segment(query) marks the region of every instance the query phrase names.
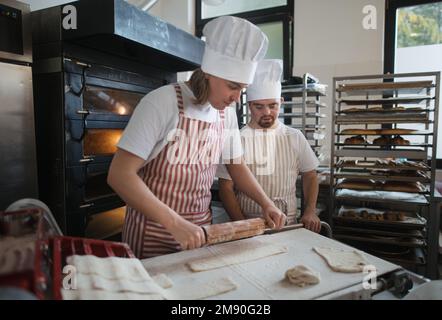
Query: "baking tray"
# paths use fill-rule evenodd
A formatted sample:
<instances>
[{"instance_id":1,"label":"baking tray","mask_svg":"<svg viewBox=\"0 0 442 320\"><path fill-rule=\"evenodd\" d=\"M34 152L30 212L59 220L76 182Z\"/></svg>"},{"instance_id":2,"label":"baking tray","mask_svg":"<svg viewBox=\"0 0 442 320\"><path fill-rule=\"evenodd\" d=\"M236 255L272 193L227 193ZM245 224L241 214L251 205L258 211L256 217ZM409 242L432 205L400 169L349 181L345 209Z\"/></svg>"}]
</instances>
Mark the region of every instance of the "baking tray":
<instances>
[{"instance_id":1,"label":"baking tray","mask_svg":"<svg viewBox=\"0 0 442 320\"><path fill-rule=\"evenodd\" d=\"M397 129L347 129L348 131L346 132L342 131L335 134L340 135L368 135L402 135L400 136L409 135L431 135L434 133L431 131L427 130L423 130L401 129L407 131L394 131Z\"/></svg>"},{"instance_id":2,"label":"baking tray","mask_svg":"<svg viewBox=\"0 0 442 320\"><path fill-rule=\"evenodd\" d=\"M402 230L392 230L388 227L384 228L368 228L364 227L362 228L337 225L333 229L333 234L363 234L379 236L398 238L410 237L418 239L424 239L425 237L422 231L416 230L410 230L406 229Z\"/></svg>"},{"instance_id":3,"label":"baking tray","mask_svg":"<svg viewBox=\"0 0 442 320\"><path fill-rule=\"evenodd\" d=\"M281 104L281 108L291 108L302 107L304 104L302 102L296 101L283 101ZM317 107L322 108L326 108L327 106L326 104L322 102L318 102L313 100L308 100L306 103L306 107L311 108L315 108Z\"/></svg>"},{"instance_id":4,"label":"baking tray","mask_svg":"<svg viewBox=\"0 0 442 320\"><path fill-rule=\"evenodd\" d=\"M369 93L373 95L378 94L391 94L395 93L408 94L419 94L426 90L430 88L434 88L433 81L429 80L430 81L415 81L393 82L371 83L362 83L340 84L336 90L339 92L345 93L348 95L360 95Z\"/></svg>"},{"instance_id":5,"label":"baking tray","mask_svg":"<svg viewBox=\"0 0 442 320\"><path fill-rule=\"evenodd\" d=\"M353 163L349 163L349 162L344 160L340 160L335 166L337 168L353 168L382 169L392 169L409 170L428 171L432 169L429 166L422 162L418 162L419 166L407 165L406 164L398 166L396 165L385 165L377 164L376 161L364 161L354 160L357 162Z\"/></svg>"},{"instance_id":6,"label":"baking tray","mask_svg":"<svg viewBox=\"0 0 442 320\"><path fill-rule=\"evenodd\" d=\"M353 234L340 234L334 232L333 237L338 240L347 240L356 241L364 243L374 243L379 244L392 245L400 247L415 248L426 248L426 242L422 239L410 238L406 238L390 237L369 235Z\"/></svg>"},{"instance_id":7,"label":"baking tray","mask_svg":"<svg viewBox=\"0 0 442 320\"><path fill-rule=\"evenodd\" d=\"M339 172L335 174L335 178L363 179L379 181L393 181L414 182L429 183L431 180L427 177L421 177L393 175L374 175L369 172L362 172L358 173L352 172Z\"/></svg>"},{"instance_id":8,"label":"baking tray","mask_svg":"<svg viewBox=\"0 0 442 320\"><path fill-rule=\"evenodd\" d=\"M391 228L391 230L423 230L426 226L426 220L423 218L416 215L413 217L408 216L404 221L375 220L369 220L360 218L342 217L342 210L338 215L333 217L333 220L339 225L340 223L344 224L348 226L358 227L387 228ZM359 209L365 209L364 207Z\"/></svg>"},{"instance_id":9,"label":"baking tray","mask_svg":"<svg viewBox=\"0 0 442 320\"><path fill-rule=\"evenodd\" d=\"M411 266L422 265L426 264L425 254L424 256L423 248L413 248L399 247L390 245L370 243L370 244L358 242L359 241L346 240L345 242L350 245L370 254L377 256L385 260L389 261L393 263L401 264L405 264Z\"/></svg>"},{"instance_id":10,"label":"baking tray","mask_svg":"<svg viewBox=\"0 0 442 320\"><path fill-rule=\"evenodd\" d=\"M362 108L348 108L335 112L338 114L345 114L355 116L380 116L378 115L387 116L403 116L409 115L413 116L421 114L426 114L435 110L433 109L428 109L419 107L403 108L398 107L392 108L370 107L372 108Z\"/></svg>"},{"instance_id":11,"label":"baking tray","mask_svg":"<svg viewBox=\"0 0 442 320\"><path fill-rule=\"evenodd\" d=\"M348 99L344 98L342 99L338 99L338 103L349 105L380 105L403 104L421 104L422 102L434 99L434 96L426 96L420 95L418 96L396 97L385 98L363 99Z\"/></svg>"}]
</instances>

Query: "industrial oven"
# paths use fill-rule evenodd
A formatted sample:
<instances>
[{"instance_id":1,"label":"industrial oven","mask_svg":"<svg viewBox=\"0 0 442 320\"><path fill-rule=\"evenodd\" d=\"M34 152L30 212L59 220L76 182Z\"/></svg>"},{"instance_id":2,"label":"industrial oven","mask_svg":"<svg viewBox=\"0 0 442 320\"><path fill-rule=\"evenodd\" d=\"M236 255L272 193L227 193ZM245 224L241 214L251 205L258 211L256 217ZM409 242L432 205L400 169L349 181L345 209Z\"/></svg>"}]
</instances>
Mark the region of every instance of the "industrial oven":
<instances>
[{"instance_id":1,"label":"industrial oven","mask_svg":"<svg viewBox=\"0 0 442 320\"><path fill-rule=\"evenodd\" d=\"M121 0L104 0L90 1L82 0L74 3L78 17L78 28L66 30L62 28L63 6L33 12L34 84L36 116L36 125L40 198L49 206L62 230L68 235L106 238L118 232L124 218L124 203L106 183L107 174L118 141L134 110L141 99L152 90L177 81L177 72L195 70L201 63L204 45L201 40ZM94 230L97 225L101 231Z\"/></svg>"}]
</instances>

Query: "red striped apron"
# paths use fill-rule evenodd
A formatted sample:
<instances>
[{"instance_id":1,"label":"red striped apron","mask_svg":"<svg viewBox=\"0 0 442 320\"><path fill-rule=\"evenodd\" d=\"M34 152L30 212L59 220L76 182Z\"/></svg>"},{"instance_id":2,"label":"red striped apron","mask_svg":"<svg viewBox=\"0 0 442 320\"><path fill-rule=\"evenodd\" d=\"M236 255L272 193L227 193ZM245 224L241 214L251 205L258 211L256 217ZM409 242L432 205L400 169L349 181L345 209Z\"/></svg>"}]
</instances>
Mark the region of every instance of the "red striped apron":
<instances>
[{"instance_id":1,"label":"red striped apron","mask_svg":"<svg viewBox=\"0 0 442 320\"><path fill-rule=\"evenodd\" d=\"M181 88L179 84L174 84L178 103L179 119L176 132L168 137L168 143L157 156L146 164L138 173L143 180L156 197L188 221L200 226L210 224L212 219L210 208L211 196L211 188L224 141L223 137L224 127L224 111L219 111L219 121L211 123L185 117ZM123 229L123 241L129 244L135 255L141 259L181 251L180 245L163 226L149 219L144 215L127 205L125 223Z\"/></svg>"}]
</instances>

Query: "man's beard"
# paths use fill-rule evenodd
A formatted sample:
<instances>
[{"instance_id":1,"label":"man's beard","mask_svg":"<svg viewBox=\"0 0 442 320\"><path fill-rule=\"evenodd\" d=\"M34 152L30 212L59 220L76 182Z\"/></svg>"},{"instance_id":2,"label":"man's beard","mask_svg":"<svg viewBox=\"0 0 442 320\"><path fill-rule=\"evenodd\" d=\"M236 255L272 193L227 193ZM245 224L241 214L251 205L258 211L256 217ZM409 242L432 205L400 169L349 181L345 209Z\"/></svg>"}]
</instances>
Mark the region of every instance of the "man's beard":
<instances>
[{"instance_id":1,"label":"man's beard","mask_svg":"<svg viewBox=\"0 0 442 320\"><path fill-rule=\"evenodd\" d=\"M270 128L275 122L275 118L271 116L265 116L267 117L263 117L258 121L258 125L263 128ZM271 120L267 121L262 120L265 118L271 118Z\"/></svg>"}]
</instances>

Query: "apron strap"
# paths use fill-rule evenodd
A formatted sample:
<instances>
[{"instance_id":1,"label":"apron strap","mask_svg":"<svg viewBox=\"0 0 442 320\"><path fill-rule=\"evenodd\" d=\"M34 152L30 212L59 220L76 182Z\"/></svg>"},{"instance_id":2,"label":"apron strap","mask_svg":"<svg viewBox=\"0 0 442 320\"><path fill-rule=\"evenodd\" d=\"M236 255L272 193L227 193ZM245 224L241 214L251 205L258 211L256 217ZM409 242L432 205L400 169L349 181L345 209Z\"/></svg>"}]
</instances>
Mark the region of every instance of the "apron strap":
<instances>
[{"instance_id":1,"label":"apron strap","mask_svg":"<svg viewBox=\"0 0 442 320\"><path fill-rule=\"evenodd\" d=\"M183 98L181 88L179 84L177 83L175 83L174 86L177 98L177 103L179 111L179 113L182 117L184 114L184 109Z\"/></svg>"}]
</instances>

